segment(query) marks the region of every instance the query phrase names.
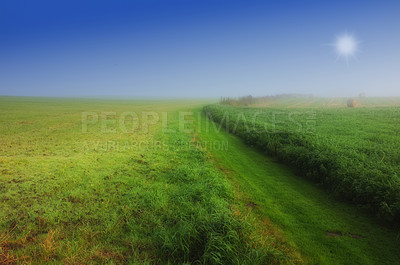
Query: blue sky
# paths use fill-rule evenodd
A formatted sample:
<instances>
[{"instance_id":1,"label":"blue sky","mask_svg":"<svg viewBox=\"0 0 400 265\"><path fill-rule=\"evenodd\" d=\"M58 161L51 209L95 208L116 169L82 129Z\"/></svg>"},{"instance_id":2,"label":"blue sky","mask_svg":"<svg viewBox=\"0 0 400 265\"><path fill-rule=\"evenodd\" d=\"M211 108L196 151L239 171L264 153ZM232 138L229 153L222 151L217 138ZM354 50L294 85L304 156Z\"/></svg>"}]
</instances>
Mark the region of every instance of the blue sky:
<instances>
[{"instance_id":1,"label":"blue sky","mask_svg":"<svg viewBox=\"0 0 400 265\"><path fill-rule=\"evenodd\" d=\"M286 93L310 93L320 96L351 96L363 92L372 96L400 96L400 1L341 1L301 0L294 1L228 0L183 0L79 1L71 0L43 1L1 0L0 5L0 95L42 96L145 97L210 97L252 95L258 96ZM342 58L338 59L333 46L336 37L345 32L352 33L360 43L356 58L351 58L347 64Z\"/></svg>"}]
</instances>

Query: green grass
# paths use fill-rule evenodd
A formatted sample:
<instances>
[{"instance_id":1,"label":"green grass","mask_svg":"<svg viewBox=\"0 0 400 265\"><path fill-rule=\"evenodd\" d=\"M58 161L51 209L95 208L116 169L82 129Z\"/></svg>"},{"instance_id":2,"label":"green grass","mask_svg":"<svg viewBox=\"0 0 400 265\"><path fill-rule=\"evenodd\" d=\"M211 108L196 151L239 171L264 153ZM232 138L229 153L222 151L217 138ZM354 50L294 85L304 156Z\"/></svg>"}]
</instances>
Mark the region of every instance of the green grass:
<instances>
[{"instance_id":1,"label":"green grass","mask_svg":"<svg viewBox=\"0 0 400 265\"><path fill-rule=\"evenodd\" d=\"M399 242L398 231L381 226L361 210L338 201L316 185L295 175L292 170L248 146L231 134L216 130L200 111L206 101L71 99L0 97L0 261L9 263L88 264L349 264L396 264L400 259L397 249ZM179 122L189 112L186 127Z\"/></svg>"},{"instance_id":2,"label":"green grass","mask_svg":"<svg viewBox=\"0 0 400 265\"><path fill-rule=\"evenodd\" d=\"M0 263L97 264L264 264L292 264L297 262L295 255L273 235L265 236L259 233L264 229L256 226L256 221L251 215L243 213L236 201L232 186L210 160L207 153L195 144L192 134L179 130L179 111L185 111L205 103L198 101L150 101L28 98L0 97ZM149 126L144 123L143 112L168 116L167 124L153 119ZM139 120L122 114L133 112L138 115ZM107 116L105 120L101 118L103 112L115 112ZM82 120L88 111L91 115L88 122ZM120 125L120 117L124 117L124 126ZM87 125L87 130L82 128L83 123Z\"/></svg>"},{"instance_id":3,"label":"green grass","mask_svg":"<svg viewBox=\"0 0 400 265\"><path fill-rule=\"evenodd\" d=\"M227 174L239 193L249 201L246 205L250 205L261 220L271 221L283 234L284 238L299 250L307 264L399 264L400 256L398 249L400 242L400 235L398 229L387 228L356 207L340 202L315 184L296 175L293 170L285 166L254 148L247 145L235 136L222 130L215 129L212 125L206 125L203 118L202 130L199 130L199 138L203 141L228 141L229 150L210 149L209 152L213 154L216 164ZM209 128L208 132L203 128Z\"/></svg>"},{"instance_id":4,"label":"green grass","mask_svg":"<svg viewBox=\"0 0 400 265\"><path fill-rule=\"evenodd\" d=\"M398 175L400 168L400 138L398 121L400 117L400 107L361 108L357 109L345 108L290 109L252 108L212 105L206 107L205 111L215 120L243 139L249 144L257 147L296 169L298 174L313 180L329 188L331 192L368 210L393 223L397 223L400 219L400 179Z\"/></svg>"}]
</instances>

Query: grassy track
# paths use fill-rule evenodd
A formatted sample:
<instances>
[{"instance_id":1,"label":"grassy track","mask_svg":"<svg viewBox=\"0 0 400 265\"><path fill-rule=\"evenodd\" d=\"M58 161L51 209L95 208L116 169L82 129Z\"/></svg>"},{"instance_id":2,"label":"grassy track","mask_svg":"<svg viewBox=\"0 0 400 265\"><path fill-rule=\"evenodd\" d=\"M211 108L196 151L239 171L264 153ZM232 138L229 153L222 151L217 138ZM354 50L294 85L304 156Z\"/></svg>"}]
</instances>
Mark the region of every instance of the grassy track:
<instances>
[{"instance_id":1,"label":"grassy track","mask_svg":"<svg viewBox=\"0 0 400 265\"><path fill-rule=\"evenodd\" d=\"M217 130L212 126L208 126L209 131L205 130L206 122L203 116L203 123L198 137L204 141L229 141L229 150L219 150L215 148L210 150L218 166L223 169L236 185L238 191L255 204L254 210L261 219L265 218L270 220L282 231L284 235L303 255L307 264L399 264L400 256L398 249L400 242L399 233L379 225L354 207L336 201L325 192L308 181L298 177L289 169L251 147L246 146L240 139L226 132Z\"/></svg>"},{"instance_id":2,"label":"grassy track","mask_svg":"<svg viewBox=\"0 0 400 265\"><path fill-rule=\"evenodd\" d=\"M295 176L292 171L244 144L232 135L214 130L204 116L190 115L186 132L179 122L182 114L199 111L204 101L155 101L25 98L0 97L0 262L16 263L81 264L183 264L295 264L304 261L309 264L395 264L400 259L396 247L399 243L397 234L376 224L353 207L336 202L312 184ZM190 133L190 118L194 118L198 133ZM150 114L147 127L142 113ZM128 114L125 118L122 113L138 114L137 120ZM82 122L82 117L89 117L87 123Z\"/></svg>"},{"instance_id":3,"label":"grassy track","mask_svg":"<svg viewBox=\"0 0 400 265\"><path fill-rule=\"evenodd\" d=\"M241 213L234 200L232 186L207 158L207 153L194 145L193 135L179 129L179 112L205 103L197 101L149 101L24 98L0 97L0 263L57 264L261 264L292 264L297 260L272 236L264 236L251 225L252 220ZM153 115L148 127L144 122L143 113L158 114L161 120L156 121ZM122 114L135 112L139 117L140 126L135 125L137 120ZM168 115L168 120L161 122L164 113ZM81 120L89 114L88 122ZM124 117L122 127L120 116Z\"/></svg>"}]
</instances>

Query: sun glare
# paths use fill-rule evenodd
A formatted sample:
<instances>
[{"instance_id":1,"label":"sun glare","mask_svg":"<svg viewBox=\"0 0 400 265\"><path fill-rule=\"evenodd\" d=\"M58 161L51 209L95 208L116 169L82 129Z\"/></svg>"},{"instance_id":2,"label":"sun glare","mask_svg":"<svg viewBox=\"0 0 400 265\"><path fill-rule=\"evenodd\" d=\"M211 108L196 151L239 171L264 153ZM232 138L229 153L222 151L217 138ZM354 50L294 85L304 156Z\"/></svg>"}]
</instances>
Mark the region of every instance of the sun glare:
<instances>
[{"instance_id":1,"label":"sun glare","mask_svg":"<svg viewBox=\"0 0 400 265\"><path fill-rule=\"evenodd\" d=\"M338 56L338 57L346 59L347 64L350 57L354 57L355 55L358 51L359 42L356 40L354 36L347 33L338 36L334 44L335 49Z\"/></svg>"}]
</instances>

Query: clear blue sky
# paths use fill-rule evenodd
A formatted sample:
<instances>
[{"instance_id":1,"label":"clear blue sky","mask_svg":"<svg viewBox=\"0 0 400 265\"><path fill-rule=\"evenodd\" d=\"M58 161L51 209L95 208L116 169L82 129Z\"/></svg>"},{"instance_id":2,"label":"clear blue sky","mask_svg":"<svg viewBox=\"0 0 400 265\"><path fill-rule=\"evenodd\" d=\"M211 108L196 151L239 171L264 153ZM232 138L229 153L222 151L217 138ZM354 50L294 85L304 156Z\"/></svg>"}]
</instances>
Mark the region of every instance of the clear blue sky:
<instances>
[{"instance_id":1,"label":"clear blue sky","mask_svg":"<svg viewBox=\"0 0 400 265\"><path fill-rule=\"evenodd\" d=\"M0 95L55 96L114 96L145 97L149 96L186 97L208 97L252 95L269 95L283 93L310 93L323 96L349 96L364 92L368 95L400 96L400 1L365 1L278 0L270 1L242 0L186 0L174 1L164 0L96 1L55 0L47 1L35 0L0 0ZM359 52L348 63L337 56L332 45L336 37L345 32L352 33L359 42Z\"/></svg>"}]
</instances>

